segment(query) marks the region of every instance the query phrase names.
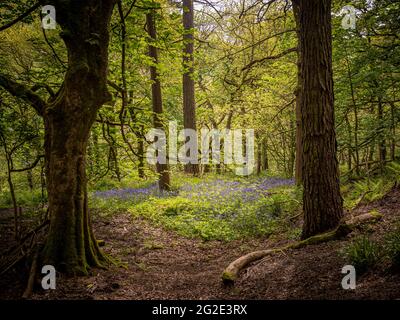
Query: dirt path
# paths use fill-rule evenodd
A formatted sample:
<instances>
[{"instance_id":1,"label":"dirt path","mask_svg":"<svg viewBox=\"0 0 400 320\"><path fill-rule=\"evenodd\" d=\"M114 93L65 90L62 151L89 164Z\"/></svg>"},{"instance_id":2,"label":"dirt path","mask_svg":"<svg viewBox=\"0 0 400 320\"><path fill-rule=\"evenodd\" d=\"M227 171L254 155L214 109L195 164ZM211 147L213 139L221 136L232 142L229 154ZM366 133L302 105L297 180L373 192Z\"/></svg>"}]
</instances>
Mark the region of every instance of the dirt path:
<instances>
[{"instance_id":1,"label":"dirt path","mask_svg":"<svg viewBox=\"0 0 400 320\"><path fill-rule=\"evenodd\" d=\"M240 298L234 290L227 290L220 285L220 276L221 272L228 262L240 255L263 246L260 242L241 242L237 241L229 243L217 242L204 242L200 240L184 238L158 227L151 226L148 222L140 219L134 219L126 214L120 214L109 220L97 220L95 226L98 237L106 242L105 251L114 257L118 257L127 264L127 268L115 267L108 271L98 270L94 276L84 278L66 279L61 279L59 289L47 296L40 294L35 298L66 298L70 299L79 298L110 299L207 299Z\"/></svg>"},{"instance_id":2,"label":"dirt path","mask_svg":"<svg viewBox=\"0 0 400 320\"><path fill-rule=\"evenodd\" d=\"M346 263L337 252L350 240L337 241L292 251L269 257L250 267L243 273L234 288L223 288L220 279L221 271L234 259L250 251L278 245L267 240L223 242L208 242L180 237L174 233L152 226L146 221L139 219L133 220L130 215L120 214L109 220L97 220L95 225L98 237L106 241L105 250L115 257L120 257L122 261L127 263L127 268L114 268L108 271L98 271L95 276L85 278L61 279L59 289L48 295L36 295L38 299L49 298L126 299L349 299L400 299L400 276L387 273L383 265L357 279L357 289L348 291L342 289L341 284L342 276L341 269ZM382 200L358 209L353 214L359 214L376 209L385 215L385 219L370 230L373 238L382 237L400 216L400 190L395 190Z\"/></svg>"},{"instance_id":3,"label":"dirt path","mask_svg":"<svg viewBox=\"0 0 400 320\"><path fill-rule=\"evenodd\" d=\"M96 217L94 225L98 239L106 240L104 250L108 253L126 263L126 268L113 267L109 270L96 270L92 277L66 278L59 276L57 282L57 290L45 292L37 292L32 298L37 299L400 299L400 275L388 273L386 265L382 264L376 269L357 278L357 289L352 292L341 289L341 269L346 263L338 253L357 233L353 233L350 238L291 251L268 257L246 269L241 275L234 288L224 288L220 280L221 271L234 259L251 251L280 245L286 241L273 243L269 240L235 241L227 243L215 241L209 242L181 237L172 232L153 226L147 220L133 219L129 214L119 214L107 219ZM369 232L373 238L382 238L400 218L400 189L396 189L380 201L358 209L352 214L360 214L375 209L384 214L384 220L370 228ZM24 282L14 283L19 277L15 274L9 274L6 283L0 279L3 293L0 298L19 298L24 287Z\"/></svg>"}]
</instances>

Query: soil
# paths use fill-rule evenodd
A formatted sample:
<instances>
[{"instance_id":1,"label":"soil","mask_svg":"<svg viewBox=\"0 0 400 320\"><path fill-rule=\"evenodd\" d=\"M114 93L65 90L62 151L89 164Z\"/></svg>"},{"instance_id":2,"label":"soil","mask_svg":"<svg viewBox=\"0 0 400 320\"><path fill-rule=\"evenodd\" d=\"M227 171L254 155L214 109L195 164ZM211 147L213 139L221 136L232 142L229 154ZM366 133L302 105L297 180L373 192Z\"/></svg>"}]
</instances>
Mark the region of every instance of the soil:
<instances>
[{"instance_id":1,"label":"soil","mask_svg":"<svg viewBox=\"0 0 400 320\"><path fill-rule=\"evenodd\" d=\"M97 238L105 241L104 251L122 262L124 266L113 266L106 270L94 270L92 276L69 278L57 274L57 289L48 291L38 290L33 295L32 299L97 299L101 300L114 299L122 300L143 299L386 299L400 299L400 273L390 270L388 263L384 261L367 273L357 276L357 286L355 290L344 290L341 286L343 275L340 270L347 263L338 252L360 233L367 234L374 239L382 239L400 219L400 188L396 188L379 201L361 206L348 214L353 216L376 210L385 215L381 221L362 230L355 231L345 239L284 252L266 258L251 265L242 272L234 287L224 287L221 282L221 274L224 268L235 259L254 250L276 247L290 241L286 240L257 239L226 242L211 241L206 243L198 239L190 239L179 236L173 232L151 225L148 221L122 213L105 219L94 214L94 227ZM0 299L20 299L26 284L27 274L21 275L22 270L28 270L29 265L13 269L0 277ZM12 243L12 211L3 209L0 213L1 233L0 249L3 253Z\"/></svg>"}]
</instances>

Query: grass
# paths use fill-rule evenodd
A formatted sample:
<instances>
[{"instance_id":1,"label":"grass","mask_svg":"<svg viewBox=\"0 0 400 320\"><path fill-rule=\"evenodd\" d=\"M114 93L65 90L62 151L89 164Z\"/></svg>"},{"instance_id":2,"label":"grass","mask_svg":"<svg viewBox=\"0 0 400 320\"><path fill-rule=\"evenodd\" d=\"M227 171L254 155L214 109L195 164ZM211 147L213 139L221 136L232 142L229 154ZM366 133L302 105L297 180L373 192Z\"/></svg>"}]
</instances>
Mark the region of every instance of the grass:
<instances>
[{"instance_id":1,"label":"grass","mask_svg":"<svg viewBox=\"0 0 400 320\"><path fill-rule=\"evenodd\" d=\"M218 240L227 241L249 237L264 237L284 233L290 239L297 239L301 232L300 226L291 224L288 218L300 211L302 194L301 188L295 187L293 180L267 176L240 177L233 174L218 175L210 173L201 177L194 177L174 172L172 176L172 191L159 193L154 175L146 180L135 178L126 178L119 182L109 178L104 178L98 181L92 181L89 186L89 206L102 216L110 216L119 212L128 212L136 217L144 217L154 224L174 231L183 236L200 238L204 240ZM388 166L388 174L350 182L341 186L345 209L352 209L360 203L366 203L382 198L398 180L400 169L398 165ZM40 189L24 190L16 183L18 205L25 208L38 207L43 201ZM11 208L12 204L8 189L4 189L0 194L0 207Z\"/></svg>"},{"instance_id":2,"label":"grass","mask_svg":"<svg viewBox=\"0 0 400 320\"><path fill-rule=\"evenodd\" d=\"M91 206L100 209L96 211L104 215L112 214L118 211L126 211L137 217L144 217L154 224L175 231L179 234L191 238L196 237L205 240L218 240L227 241L241 238L267 236L280 230L288 229L284 219L299 207L298 193L291 180L270 177L252 178L244 178L233 176L224 176L223 178L212 175L207 176L201 179L182 175L177 177L173 181L173 191L166 193L159 193L154 184L148 184L138 188L124 188L92 193L91 200Z\"/></svg>"},{"instance_id":3,"label":"grass","mask_svg":"<svg viewBox=\"0 0 400 320\"><path fill-rule=\"evenodd\" d=\"M361 274L372 268L379 262L382 257L382 251L379 245L375 242L365 236L361 236L352 241L349 245L344 248L342 255L345 257L349 264L353 265L359 274Z\"/></svg>"},{"instance_id":4,"label":"grass","mask_svg":"<svg viewBox=\"0 0 400 320\"><path fill-rule=\"evenodd\" d=\"M394 267L400 270L400 222L397 222L397 223L393 231L392 231L386 236L384 244L384 247L388 257L393 267Z\"/></svg>"},{"instance_id":5,"label":"grass","mask_svg":"<svg viewBox=\"0 0 400 320\"><path fill-rule=\"evenodd\" d=\"M41 190L39 189L28 190L17 190L15 191L18 206L25 207L33 207L41 205L43 203L47 202L47 196L42 197ZM0 194L0 208L12 208L13 204L9 190L5 188Z\"/></svg>"}]
</instances>

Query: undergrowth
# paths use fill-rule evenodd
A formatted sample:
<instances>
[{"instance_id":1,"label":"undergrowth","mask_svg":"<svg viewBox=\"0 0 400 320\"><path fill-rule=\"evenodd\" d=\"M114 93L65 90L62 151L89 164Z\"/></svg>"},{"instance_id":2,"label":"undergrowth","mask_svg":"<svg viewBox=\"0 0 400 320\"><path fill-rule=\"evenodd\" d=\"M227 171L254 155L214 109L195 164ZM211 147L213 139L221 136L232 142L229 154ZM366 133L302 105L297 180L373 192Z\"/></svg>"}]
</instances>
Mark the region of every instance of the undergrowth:
<instances>
[{"instance_id":1,"label":"undergrowth","mask_svg":"<svg viewBox=\"0 0 400 320\"><path fill-rule=\"evenodd\" d=\"M290 229L287 219L298 209L301 202L298 198L299 194L291 180L275 178L249 178L243 179L217 178L202 179L187 177L179 180L179 184L174 185L173 191L165 193L158 192L156 185L150 185L137 189L122 189L111 191L107 193L93 193L92 203L103 216L119 211L127 211L133 215L147 218L155 224L175 231L179 234L188 237L198 237L204 240L220 240L227 241L240 238L251 237L268 236L276 232Z\"/></svg>"}]
</instances>

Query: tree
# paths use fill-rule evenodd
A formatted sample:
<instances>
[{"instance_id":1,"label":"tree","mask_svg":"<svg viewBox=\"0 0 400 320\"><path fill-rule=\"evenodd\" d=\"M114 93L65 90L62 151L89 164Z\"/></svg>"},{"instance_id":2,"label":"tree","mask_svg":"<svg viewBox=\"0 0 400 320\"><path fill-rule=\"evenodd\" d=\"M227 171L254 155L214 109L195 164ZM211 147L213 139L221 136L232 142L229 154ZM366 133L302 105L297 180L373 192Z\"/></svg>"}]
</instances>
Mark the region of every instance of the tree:
<instances>
[{"instance_id":1,"label":"tree","mask_svg":"<svg viewBox=\"0 0 400 320\"><path fill-rule=\"evenodd\" d=\"M193 66L194 58L193 60L194 42L193 30L194 24L194 15L193 0L183 0L183 23L184 33L183 66L184 70L183 77L183 104L184 124L184 128L196 130L195 98L195 89L193 75ZM199 172L199 168L198 164L189 163L185 165L185 173L192 173L196 176ZM191 141L196 145L195 151L197 148L197 141Z\"/></svg>"},{"instance_id":2,"label":"tree","mask_svg":"<svg viewBox=\"0 0 400 320\"><path fill-rule=\"evenodd\" d=\"M153 122L156 129L163 129L164 127L162 117L163 113L162 96L161 85L157 69L158 57L158 51L156 46L154 43L150 43L149 48L149 56L152 60L152 64L150 67L150 72L152 83L152 94L153 118ZM160 190L170 190L170 177L168 169L168 165L157 162L156 166L159 177L159 186ZM148 32L149 37L152 42L156 41L157 37L156 27L155 22L154 16L155 16L154 10L150 10L152 11L146 14L146 21Z\"/></svg>"},{"instance_id":3,"label":"tree","mask_svg":"<svg viewBox=\"0 0 400 320\"><path fill-rule=\"evenodd\" d=\"M52 1L57 13L57 22L62 28L61 36L68 50L68 68L62 85L55 96L46 101L30 89L5 75L0 75L0 85L13 95L31 103L39 115L43 116L45 127L45 155L50 221L50 228L42 255L44 263L54 265L58 271L70 274L86 274L90 266L105 266L106 259L100 251L92 231L88 207L85 165L86 151L90 130L99 109L110 97L107 88L109 25L112 12L116 0L96 0L76 1L57 0ZM44 6L46 1L40 1Z\"/></svg>"},{"instance_id":4,"label":"tree","mask_svg":"<svg viewBox=\"0 0 400 320\"><path fill-rule=\"evenodd\" d=\"M301 76L301 72L300 41L298 41L297 56L298 56L297 65L298 71L298 75L296 93L296 153L295 176L295 180L297 185L302 185L302 141L301 118L301 85L302 81ZM296 30L298 39L300 39L300 35L299 30L300 24L299 7L297 3L293 0L293 10L294 16L296 23Z\"/></svg>"},{"instance_id":5,"label":"tree","mask_svg":"<svg viewBox=\"0 0 400 320\"><path fill-rule=\"evenodd\" d=\"M299 21L301 69L301 115L303 163L302 177L304 190L303 197L304 223L303 227L302 238L307 238L313 235L335 228L339 223L343 215L343 202L340 194L338 164L336 156L336 142L334 122L334 102L332 68L331 4L331 0L299 0Z\"/></svg>"}]
</instances>

